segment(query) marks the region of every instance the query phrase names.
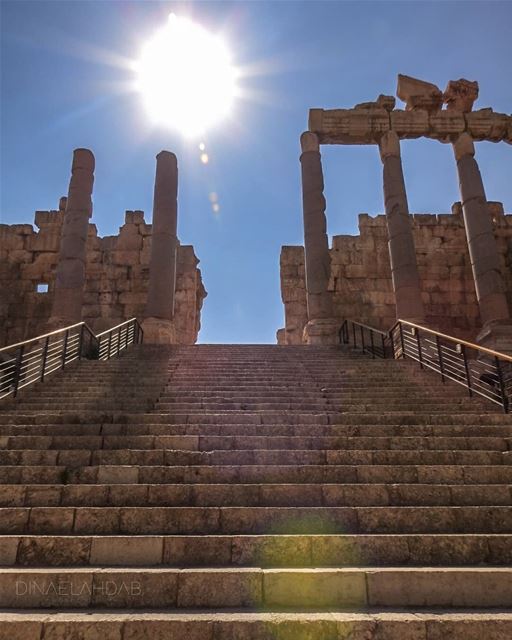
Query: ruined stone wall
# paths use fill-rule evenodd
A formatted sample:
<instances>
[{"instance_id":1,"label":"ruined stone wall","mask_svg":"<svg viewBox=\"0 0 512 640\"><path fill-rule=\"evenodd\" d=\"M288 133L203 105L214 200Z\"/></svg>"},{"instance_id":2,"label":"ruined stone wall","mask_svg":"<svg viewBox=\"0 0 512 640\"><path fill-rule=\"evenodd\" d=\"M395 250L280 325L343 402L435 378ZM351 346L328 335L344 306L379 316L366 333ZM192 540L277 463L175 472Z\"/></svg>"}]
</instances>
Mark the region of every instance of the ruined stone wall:
<instances>
[{"instance_id":1,"label":"ruined stone wall","mask_svg":"<svg viewBox=\"0 0 512 640\"><path fill-rule=\"evenodd\" d=\"M460 203L454 203L451 214L432 215L418 214L412 216L414 237L427 323L434 328L463 338L474 339L481 325ZM357 320L384 330L391 328L396 318L387 240L386 218L383 214L373 217L363 213L359 217L359 236L334 235L331 250L331 275L329 290L333 292L336 316L342 320L346 318ZM285 246L281 252L281 291L285 314L285 329L279 332L278 341L284 344L301 344L302 330L307 320L307 314L303 247ZM504 215L502 203L489 203L489 210L494 222L494 229L500 255L501 269L509 304L512 310L512 215Z\"/></svg>"},{"instance_id":2,"label":"ruined stone wall","mask_svg":"<svg viewBox=\"0 0 512 640\"><path fill-rule=\"evenodd\" d=\"M55 270L59 253L61 229L64 211L36 211L35 218L36 231L30 224L0 225L0 346L6 345L44 333L51 311ZM89 224L83 318L95 332L99 332L132 317L143 318L149 282L149 263L151 248L151 225L145 223L143 211L127 211L124 224L117 236L98 237L96 225ZM178 251L177 277L175 300L175 322L179 344L192 344L196 342L200 326L200 313L205 292L193 247L182 245ZM48 284L48 293L37 293L37 284Z\"/></svg>"}]
</instances>

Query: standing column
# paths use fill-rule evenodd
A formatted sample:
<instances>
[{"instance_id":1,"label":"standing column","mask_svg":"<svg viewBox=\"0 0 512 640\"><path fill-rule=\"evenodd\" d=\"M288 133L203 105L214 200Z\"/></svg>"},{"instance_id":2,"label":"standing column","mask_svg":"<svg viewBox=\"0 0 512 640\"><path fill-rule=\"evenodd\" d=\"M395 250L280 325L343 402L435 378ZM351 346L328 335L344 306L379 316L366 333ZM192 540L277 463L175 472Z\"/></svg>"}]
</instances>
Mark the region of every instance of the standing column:
<instances>
[{"instance_id":1,"label":"standing column","mask_svg":"<svg viewBox=\"0 0 512 640\"><path fill-rule=\"evenodd\" d=\"M501 351L512 351L512 327L500 269L499 255L484 188L478 165L474 157L475 151L473 140L469 134L463 132L453 144L458 173L464 221L477 298L483 327L477 339L480 344Z\"/></svg>"},{"instance_id":2,"label":"standing column","mask_svg":"<svg viewBox=\"0 0 512 640\"><path fill-rule=\"evenodd\" d=\"M149 275L149 286L146 310L146 318L143 323L144 335L144 341L148 343L174 343L175 333L172 321L174 314L174 302L176 278L177 238L177 199L178 177L177 159L174 153L162 150L157 156L153 209L151 252Z\"/></svg>"},{"instance_id":3,"label":"standing column","mask_svg":"<svg viewBox=\"0 0 512 640\"><path fill-rule=\"evenodd\" d=\"M59 258L56 272L52 310L49 324L51 328L58 328L79 322L82 318L83 293L85 281L86 247L89 219L92 214L92 202L91 197L93 188L95 161L93 153L87 149L76 149L73 154L72 173L70 181L62 229Z\"/></svg>"},{"instance_id":4,"label":"standing column","mask_svg":"<svg viewBox=\"0 0 512 640\"><path fill-rule=\"evenodd\" d=\"M302 177L302 189L304 232L305 264L308 323L305 328L303 340L309 344L329 344L337 342L337 330L340 323L333 318L333 310L332 293L328 291L331 264L326 226L324 184L319 143L316 134L306 131L300 138L302 153L300 158Z\"/></svg>"},{"instance_id":5,"label":"standing column","mask_svg":"<svg viewBox=\"0 0 512 640\"><path fill-rule=\"evenodd\" d=\"M383 185L386 217L388 232L388 241L393 287L395 298L397 319L402 319L414 322L424 322L424 311L421 293L421 287L417 264L417 259L401 161L399 138L394 131L389 131L382 136L379 145L380 154L383 165Z\"/></svg>"}]
</instances>

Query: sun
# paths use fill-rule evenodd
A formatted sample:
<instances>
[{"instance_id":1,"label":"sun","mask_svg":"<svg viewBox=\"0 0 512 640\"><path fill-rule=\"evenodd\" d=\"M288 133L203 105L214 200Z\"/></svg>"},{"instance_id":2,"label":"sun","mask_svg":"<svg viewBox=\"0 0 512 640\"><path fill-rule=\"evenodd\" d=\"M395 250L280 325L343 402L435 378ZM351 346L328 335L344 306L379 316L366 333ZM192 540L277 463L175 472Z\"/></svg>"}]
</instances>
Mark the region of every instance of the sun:
<instances>
[{"instance_id":1,"label":"sun","mask_svg":"<svg viewBox=\"0 0 512 640\"><path fill-rule=\"evenodd\" d=\"M237 72L231 61L229 51L220 37L213 34L189 19L171 14L165 27L159 30L145 46L135 66L137 77L136 86L141 95L152 120L180 132L187 137L200 135L224 118L231 111L236 93L236 82Z\"/></svg>"}]
</instances>

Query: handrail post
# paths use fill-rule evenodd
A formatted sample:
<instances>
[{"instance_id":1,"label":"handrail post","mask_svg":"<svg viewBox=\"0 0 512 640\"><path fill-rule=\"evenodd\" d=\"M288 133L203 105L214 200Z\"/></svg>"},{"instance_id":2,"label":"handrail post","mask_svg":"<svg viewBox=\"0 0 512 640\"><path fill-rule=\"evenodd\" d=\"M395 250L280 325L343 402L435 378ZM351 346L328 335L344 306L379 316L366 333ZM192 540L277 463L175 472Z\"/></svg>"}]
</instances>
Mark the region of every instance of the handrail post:
<instances>
[{"instance_id":1,"label":"handrail post","mask_svg":"<svg viewBox=\"0 0 512 640\"><path fill-rule=\"evenodd\" d=\"M111 350L112 336L112 332L110 331L108 335L107 355L107 357L106 359L110 359L111 355Z\"/></svg>"},{"instance_id":2,"label":"handrail post","mask_svg":"<svg viewBox=\"0 0 512 640\"><path fill-rule=\"evenodd\" d=\"M383 356L384 360L386 357L386 353L385 338L384 334L381 334L381 340L382 346Z\"/></svg>"},{"instance_id":3,"label":"handrail post","mask_svg":"<svg viewBox=\"0 0 512 640\"><path fill-rule=\"evenodd\" d=\"M471 383L471 378L468 364L466 350L465 345L461 345L461 351L463 358L464 365L466 376L466 380L468 391L469 396L472 397L473 393Z\"/></svg>"},{"instance_id":4,"label":"handrail post","mask_svg":"<svg viewBox=\"0 0 512 640\"><path fill-rule=\"evenodd\" d=\"M49 344L50 337L48 335L45 340L44 349L43 347L42 361L41 372L40 381L43 382L44 380L46 364L47 359L47 355Z\"/></svg>"},{"instance_id":5,"label":"handrail post","mask_svg":"<svg viewBox=\"0 0 512 640\"><path fill-rule=\"evenodd\" d=\"M81 360L82 358L83 339L84 337L84 324L82 324L80 329L80 333L78 349L78 359Z\"/></svg>"},{"instance_id":6,"label":"handrail post","mask_svg":"<svg viewBox=\"0 0 512 640\"><path fill-rule=\"evenodd\" d=\"M405 359L405 345L403 333L403 326L401 322L399 324L400 340L401 344L402 358Z\"/></svg>"},{"instance_id":7,"label":"handrail post","mask_svg":"<svg viewBox=\"0 0 512 640\"><path fill-rule=\"evenodd\" d=\"M117 335L117 351L116 356L119 357L120 355L121 337L121 330L119 327Z\"/></svg>"},{"instance_id":8,"label":"handrail post","mask_svg":"<svg viewBox=\"0 0 512 640\"><path fill-rule=\"evenodd\" d=\"M365 353L365 347L364 334L364 330L362 326L361 325L360 330L362 345L362 352Z\"/></svg>"},{"instance_id":9,"label":"handrail post","mask_svg":"<svg viewBox=\"0 0 512 640\"><path fill-rule=\"evenodd\" d=\"M19 349L17 354L14 373L13 382L13 397L15 398L17 395L21 373L21 369L23 357L24 353L25 345L21 345Z\"/></svg>"},{"instance_id":10,"label":"handrail post","mask_svg":"<svg viewBox=\"0 0 512 640\"><path fill-rule=\"evenodd\" d=\"M129 342L129 329L131 325L131 323L126 327L125 342L125 349L128 348Z\"/></svg>"},{"instance_id":11,"label":"handrail post","mask_svg":"<svg viewBox=\"0 0 512 640\"><path fill-rule=\"evenodd\" d=\"M422 350L421 346L420 333L418 329L416 329L416 338L418 350L418 355L420 367L422 369L424 368L423 363Z\"/></svg>"},{"instance_id":12,"label":"handrail post","mask_svg":"<svg viewBox=\"0 0 512 640\"><path fill-rule=\"evenodd\" d=\"M442 382L445 383L443 360L441 347L439 337L440 336L436 335L436 343L440 370Z\"/></svg>"},{"instance_id":13,"label":"handrail post","mask_svg":"<svg viewBox=\"0 0 512 640\"><path fill-rule=\"evenodd\" d=\"M507 396L504 382L503 375L499 359L496 355L495 361L498 377L500 388L503 409L504 413L508 413L509 409L509 404Z\"/></svg>"},{"instance_id":14,"label":"handrail post","mask_svg":"<svg viewBox=\"0 0 512 640\"><path fill-rule=\"evenodd\" d=\"M356 323L352 322L352 328L354 348L355 349L357 345L356 336L356 331L355 324Z\"/></svg>"},{"instance_id":15,"label":"handrail post","mask_svg":"<svg viewBox=\"0 0 512 640\"><path fill-rule=\"evenodd\" d=\"M374 344L373 331L370 331L370 338L372 355L372 359L376 359L375 358Z\"/></svg>"},{"instance_id":16,"label":"handrail post","mask_svg":"<svg viewBox=\"0 0 512 640\"><path fill-rule=\"evenodd\" d=\"M62 361L62 367L60 368L64 369L65 365L66 356L67 350L68 338L69 334L69 330L66 330L64 338L63 350Z\"/></svg>"}]
</instances>

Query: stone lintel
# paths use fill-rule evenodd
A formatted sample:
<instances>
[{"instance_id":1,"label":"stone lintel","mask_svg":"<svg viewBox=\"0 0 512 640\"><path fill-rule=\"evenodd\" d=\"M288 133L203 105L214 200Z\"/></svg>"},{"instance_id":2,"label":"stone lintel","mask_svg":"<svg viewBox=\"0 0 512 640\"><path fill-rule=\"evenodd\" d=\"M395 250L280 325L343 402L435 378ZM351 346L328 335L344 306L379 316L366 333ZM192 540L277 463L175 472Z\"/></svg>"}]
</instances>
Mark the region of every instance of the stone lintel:
<instances>
[{"instance_id":1,"label":"stone lintel","mask_svg":"<svg viewBox=\"0 0 512 640\"><path fill-rule=\"evenodd\" d=\"M351 109L335 109L327 110L314 108L309 111L309 131L317 135L320 144L341 144L345 145L368 144L378 144L384 133L393 130L400 139L412 139L422 137L439 140L443 142L452 142L462 134L467 133L476 141L490 141L494 142L505 141L512 145L512 115L496 113L491 109L483 109L467 113L455 110L440 110L430 113L425 109L406 111L396 109L389 111L383 108Z\"/></svg>"}]
</instances>

